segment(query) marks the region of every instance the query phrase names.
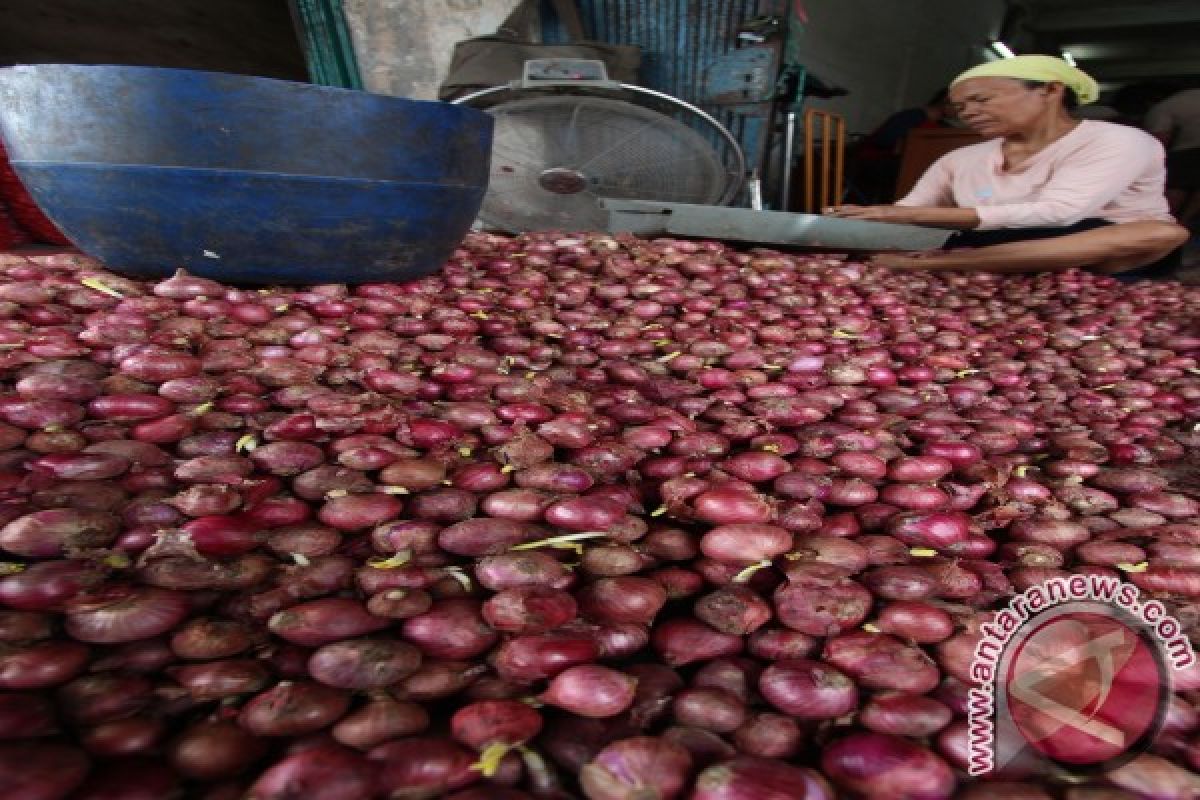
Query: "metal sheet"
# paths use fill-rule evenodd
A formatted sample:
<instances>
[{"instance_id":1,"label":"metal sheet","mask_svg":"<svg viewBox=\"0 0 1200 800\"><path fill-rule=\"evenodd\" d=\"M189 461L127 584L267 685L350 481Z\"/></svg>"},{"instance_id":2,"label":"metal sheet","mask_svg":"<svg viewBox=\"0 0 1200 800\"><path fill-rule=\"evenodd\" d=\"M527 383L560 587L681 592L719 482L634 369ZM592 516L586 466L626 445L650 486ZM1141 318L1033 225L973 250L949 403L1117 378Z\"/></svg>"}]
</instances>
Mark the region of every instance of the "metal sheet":
<instances>
[{"instance_id":1,"label":"metal sheet","mask_svg":"<svg viewBox=\"0 0 1200 800\"><path fill-rule=\"evenodd\" d=\"M814 215L697 205L602 199L600 204L609 214L609 231L634 233L641 235L682 235L838 251L849 250L889 250L918 251L939 249L949 238L951 231L924 227L849 220Z\"/></svg>"}]
</instances>

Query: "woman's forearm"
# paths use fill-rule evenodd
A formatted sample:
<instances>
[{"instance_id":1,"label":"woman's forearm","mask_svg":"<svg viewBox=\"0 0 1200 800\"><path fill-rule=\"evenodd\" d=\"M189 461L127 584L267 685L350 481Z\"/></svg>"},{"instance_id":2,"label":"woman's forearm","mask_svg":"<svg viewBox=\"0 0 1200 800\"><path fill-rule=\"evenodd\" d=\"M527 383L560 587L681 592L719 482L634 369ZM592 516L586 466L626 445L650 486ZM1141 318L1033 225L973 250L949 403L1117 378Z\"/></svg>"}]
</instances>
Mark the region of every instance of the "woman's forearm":
<instances>
[{"instance_id":1,"label":"woman's forearm","mask_svg":"<svg viewBox=\"0 0 1200 800\"><path fill-rule=\"evenodd\" d=\"M1144 221L1116 225L1052 238L1021 241L962 250L929 253L916 256L897 254L883 254L875 258L876 263L895 268L934 271L976 271L1006 273L1052 272L1075 268L1089 268L1111 271L1135 268L1158 260L1187 240L1187 230L1176 224L1156 221Z\"/></svg>"},{"instance_id":2,"label":"woman's forearm","mask_svg":"<svg viewBox=\"0 0 1200 800\"><path fill-rule=\"evenodd\" d=\"M980 223L980 219L974 208L915 207L896 206L911 213L911 224L959 230L968 230L977 228Z\"/></svg>"},{"instance_id":3,"label":"woman's forearm","mask_svg":"<svg viewBox=\"0 0 1200 800\"><path fill-rule=\"evenodd\" d=\"M980 223L979 216L973 208L892 205L870 206L845 205L826 209L826 213L842 218L903 224L909 224L960 230L976 228Z\"/></svg>"}]
</instances>

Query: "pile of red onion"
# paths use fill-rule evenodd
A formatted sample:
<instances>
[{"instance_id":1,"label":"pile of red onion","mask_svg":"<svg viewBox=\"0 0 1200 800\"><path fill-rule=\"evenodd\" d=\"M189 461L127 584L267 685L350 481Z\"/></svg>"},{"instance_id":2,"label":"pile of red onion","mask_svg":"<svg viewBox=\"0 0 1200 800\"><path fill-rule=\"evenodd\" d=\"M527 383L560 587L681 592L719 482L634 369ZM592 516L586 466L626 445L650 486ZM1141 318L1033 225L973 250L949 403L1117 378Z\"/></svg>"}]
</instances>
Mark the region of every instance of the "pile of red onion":
<instances>
[{"instance_id":1,"label":"pile of red onion","mask_svg":"<svg viewBox=\"0 0 1200 800\"><path fill-rule=\"evenodd\" d=\"M1197 798L1200 778L1200 669L1177 674L1165 727L1148 752L1112 772L966 779L966 698L979 626L1016 591L1070 573L1117 576L1167 604L1193 635L1200 632L1200 289L1159 282L1127 286L1083 272L1027 277L890 272L837 257L734 250L719 243L550 234L512 238L472 234L440 274L409 284L241 290L181 273L156 283L120 278L80 255L0 256L0 796L25 800L225 799L700 800Z\"/></svg>"}]
</instances>

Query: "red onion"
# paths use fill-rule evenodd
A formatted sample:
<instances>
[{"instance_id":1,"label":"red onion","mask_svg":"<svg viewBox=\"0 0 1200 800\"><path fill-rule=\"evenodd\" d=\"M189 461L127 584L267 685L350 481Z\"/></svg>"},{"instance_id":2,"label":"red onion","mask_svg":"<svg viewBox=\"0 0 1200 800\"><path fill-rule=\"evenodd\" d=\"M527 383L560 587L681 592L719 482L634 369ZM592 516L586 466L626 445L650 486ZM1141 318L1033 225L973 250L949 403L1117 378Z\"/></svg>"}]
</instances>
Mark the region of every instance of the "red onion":
<instances>
[{"instance_id":1,"label":"red onion","mask_svg":"<svg viewBox=\"0 0 1200 800\"><path fill-rule=\"evenodd\" d=\"M47 688L67 682L81 673L87 665L90 653L86 646L77 642L62 640L50 640L0 654L0 690L25 690Z\"/></svg>"},{"instance_id":2,"label":"red onion","mask_svg":"<svg viewBox=\"0 0 1200 800\"><path fill-rule=\"evenodd\" d=\"M940 549L960 543L966 539L970 531L971 518L962 512L948 511L913 511L897 514L889 519L887 525L888 533L910 546Z\"/></svg>"},{"instance_id":3,"label":"red onion","mask_svg":"<svg viewBox=\"0 0 1200 800\"><path fill-rule=\"evenodd\" d=\"M296 736L321 730L334 722L346 712L351 701L344 692L318 684L303 682L282 682L253 698L242 708L237 721L244 728L257 736Z\"/></svg>"},{"instance_id":4,"label":"red onion","mask_svg":"<svg viewBox=\"0 0 1200 800\"><path fill-rule=\"evenodd\" d=\"M356 639L324 645L314 652L308 663L308 669L313 678L327 685L345 689L371 689L392 685L416 670L422 658L416 648L402 642L383 639Z\"/></svg>"},{"instance_id":5,"label":"red onion","mask_svg":"<svg viewBox=\"0 0 1200 800\"><path fill-rule=\"evenodd\" d=\"M792 659L774 663L765 669L759 681L759 689L766 700L781 711L801 719L833 719L850 712L858 705L858 693L855 683L845 674L830 665L805 659Z\"/></svg>"},{"instance_id":6,"label":"red onion","mask_svg":"<svg viewBox=\"0 0 1200 800\"><path fill-rule=\"evenodd\" d=\"M771 606L754 591L744 586L730 585L721 588L699 599L695 605L695 613L698 618L720 632L735 635L750 634L770 621L772 614Z\"/></svg>"},{"instance_id":7,"label":"red onion","mask_svg":"<svg viewBox=\"0 0 1200 800\"><path fill-rule=\"evenodd\" d=\"M683 690L675 695L673 703L673 715L678 724L693 726L720 733L732 733L745 721L746 710L742 699L728 690L712 687L697 687Z\"/></svg>"},{"instance_id":8,"label":"red onion","mask_svg":"<svg viewBox=\"0 0 1200 800\"><path fill-rule=\"evenodd\" d=\"M804 738L804 731L796 721L789 716L768 712L760 712L750 717L734 733L734 741L738 751L746 755L764 758L785 759L794 757L802 746Z\"/></svg>"},{"instance_id":9,"label":"red onion","mask_svg":"<svg viewBox=\"0 0 1200 800\"><path fill-rule=\"evenodd\" d=\"M836 796L825 780L812 769L792 766L778 760L748 756L740 757L708 767L697 776L693 800L737 800L741 798L754 798L764 800L833 800Z\"/></svg>"},{"instance_id":10,"label":"red onion","mask_svg":"<svg viewBox=\"0 0 1200 800\"><path fill-rule=\"evenodd\" d=\"M867 795L883 795L933 799L951 797L956 783L953 772L939 757L919 746L899 737L874 733L854 733L827 746L822 753L822 767L825 774L842 787Z\"/></svg>"},{"instance_id":11,"label":"red onion","mask_svg":"<svg viewBox=\"0 0 1200 800\"><path fill-rule=\"evenodd\" d=\"M805 571L790 570L789 581L775 592L774 603L779 620L788 627L800 632L816 636L830 635L855 627L866 619L872 604L871 595L865 588L846 577L836 569L824 565L810 564Z\"/></svg>"},{"instance_id":12,"label":"red onion","mask_svg":"<svg viewBox=\"0 0 1200 800\"><path fill-rule=\"evenodd\" d=\"M705 555L716 560L731 563L751 563L772 559L787 552L792 547L792 534L783 528L760 524L725 524L711 529L701 539L700 546Z\"/></svg>"},{"instance_id":13,"label":"red onion","mask_svg":"<svg viewBox=\"0 0 1200 800\"><path fill-rule=\"evenodd\" d=\"M105 589L93 591L75 599L67 615L65 625L67 633L80 641L108 644L134 641L148 638L167 632L179 624L190 610L187 597L181 593L152 587L133 587L114 585Z\"/></svg>"},{"instance_id":14,"label":"red onion","mask_svg":"<svg viewBox=\"0 0 1200 800\"><path fill-rule=\"evenodd\" d=\"M361 603L349 598L332 597L323 598L294 606L272 617L269 623L271 632L293 643L313 647L381 630L389 626L390 620L369 614Z\"/></svg>"},{"instance_id":15,"label":"red onion","mask_svg":"<svg viewBox=\"0 0 1200 800\"><path fill-rule=\"evenodd\" d=\"M119 519L106 512L69 509L52 509L31 513L13 520L0 529L0 547L17 555L33 558L50 558L59 557L69 552L104 547L114 540L119 530Z\"/></svg>"},{"instance_id":16,"label":"red onion","mask_svg":"<svg viewBox=\"0 0 1200 800\"><path fill-rule=\"evenodd\" d=\"M249 796L263 800L284 800L301 796L315 800L357 800L375 795L378 766L364 757L344 748L325 746L317 746L289 755L268 768L249 789Z\"/></svg>"},{"instance_id":17,"label":"red onion","mask_svg":"<svg viewBox=\"0 0 1200 800\"><path fill-rule=\"evenodd\" d=\"M581 716L600 718L614 716L629 708L633 701L636 684L636 679L615 670L599 666L581 666L568 667L552 679L547 689L539 697L543 702L560 707Z\"/></svg>"},{"instance_id":18,"label":"red onion","mask_svg":"<svg viewBox=\"0 0 1200 800\"><path fill-rule=\"evenodd\" d=\"M76 252L0 254L0 364L10 376L0 408L0 688L0 737L39 765L52 750L73 784L35 767L33 790L88 799L279 797L564 797L573 791L604 797L831 798L834 791L806 763L819 752L825 775L855 797L947 798L967 760L967 683L981 625L1016 592L1055 576L1118 577L1167 603L1187 634L1200 618L1200 504L1188 484L1191 452L1200 446L1200 339L1194 332L1195 290L1162 282L1127 287L1078 269L1027 277L889 270L836 255L736 249L717 242L535 231L519 237L470 233L437 274L405 284L240 290L182 274L156 285L118 276ZM1185 797L1194 786L1197 668L1175 672L1164 731L1147 752L1103 780L1147 796ZM1030 778L963 785L963 797L1048 797ZM1083 776L1064 795L1099 791L1100 776Z\"/></svg>"},{"instance_id":19,"label":"red onion","mask_svg":"<svg viewBox=\"0 0 1200 800\"><path fill-rule=\"evenodd\" d=\"M422 706L415 703L396 700L389 694L379 692L373 694L364 705L342 718L331 730L333 736L339 743L362 750L366 750L393 739L423 732L430 724L429 714Z\"/></svg>"},{"instance_id":20,"label":"red onion","mask_svg":"<svg viewBox=\"0 0 1200 800\"><path fill-rule=\"evenodd\" d=\"M232 659L170 668L167 672L196 699L202 701L223 699L262 690L269 683L270 673L259 661L251 659Z\"/></svg>"},{"instance_id":21,"label":"red onion","mask_svg":"<svg viewBox=\"0 0 1200 800\"><path fill-rule=\"evenodd\" d=\"M565 624L575 618L578 610L575 598L563 591L549 587L539 586L522 586L501 591L485 602L481 610L483 618L494 629L510 633L535 633L553 629Z\"/></svg>"},{"instance_id":22,"label":"red onion","mask_svg":"<svg viewBox=\"0 0 1200 800\"><path fill-rule=\"evenodd\" d=\"M863 726L877 733L889 734L919 738L931 736L950 723L953 715L951 710L941 702L932 698L919 695L888 691L873 695L863 707L860 713L860 721Z\"/></svg>"},{"instance_id":23,"label":"red onion","mask_svg":"<svg viewBox=\"0 0 1200 800\"><path fill-rule=\"evenodd\" d=\"M78 749L60 743L0 743L0 790L8 796L25 800L58 800L69 796L84 781L89 769L89 759Z\"/></svg>"},{"instance_id":24,"label":"red onion","mask_svg":"<svg viewBox=\"0 0 1200 800\"><path fill-rule=\"evenodd\" d=\"M736 655L742 651L743 643L739 637L719 632L697 621L686 619L672 619L657 625L652 632L652 645L669 666L680 666L723 656Z\"/></svg>"},{"instance_id":25,"label":"red onion","mask_svg":"<svg viewBox=\"0 0 1200 800\"><path fill-rule=\"evenodd\" d=\"M602 749L579 773L580 784L589 800L633 800L640 797L653 797L669 800L679 797L686 787L691 767L691 757L683 747L667 740L655 737L634 737L613 742Z\"/></svg>"},{"instance_id":26,"label":"red onion","mask_svg":"<svg viewBox=\"0 0 1200 800\"><path fill-rule=\"evenodd\" d=\"M883 606L876 624L881 631L924 644L932 644L948 638L954 631L954 622L949 613L942 609L927 603L916 601L899 600Z\"/></svg>"},{"instance_id":27,"label":"red onion","mask_svg":"<svg viewBox=\"0 0 1200 800\"><path fill-rule=\"evenodd\" d=\"M636 623L647 624L651 622L666 602L666 593L659 584L645 577L621 577L603 578L582 589L577 596L582 614L596 621L606 623Z\"/></svg>"},{"instance_id":28,"label":"red onion","mask_svg":"<svg viewBox=\"0 0 1200 800\"><path fill-rule=\"evenodd\" d=\"M367 757L380 763L379 788L390 796L435 797L444 795L447 791L464 787L480 779L481 773L473 768L476 758L474 753L454 741L429 737L412 737L384 743L370 750Z\"/></svg>"},{"instance_id":29,"label":"red onion","mask_svg":"<svg viewBox=\"0 0 1200 800\"><path fill-rule=\"evenodd\" d=\"M403 623L403 636L420 649L425 656L446 659L466 659L475 657L490 649L497 639L497 635L486 623L481 615L478 603L472 600L463 598L453 598L436 602L431 609L423 614L407 619Z\"/></svg>"}]
</instances>

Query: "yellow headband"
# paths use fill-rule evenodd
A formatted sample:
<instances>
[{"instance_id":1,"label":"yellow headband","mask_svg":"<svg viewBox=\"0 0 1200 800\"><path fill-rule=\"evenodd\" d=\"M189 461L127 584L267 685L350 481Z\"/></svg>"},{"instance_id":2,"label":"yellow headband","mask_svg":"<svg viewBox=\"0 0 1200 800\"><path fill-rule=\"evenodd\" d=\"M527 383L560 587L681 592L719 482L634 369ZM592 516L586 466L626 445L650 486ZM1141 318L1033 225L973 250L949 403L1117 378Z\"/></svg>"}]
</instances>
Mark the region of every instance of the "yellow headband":
<instances>
[{"instance_id":1,"label":"yellow headband","mask_svg":"<svg viewBox=\"0 0 1200 800\"><path fill-rule=\"evenodd\" d=\"M1083 71L1056 57L1041 55L1022 55L1011 58L1001 59L976 66L960 74L951 82L951 86L967 79L982 77L998 77L1041 82L1059 82L1074 91L1080 104L1092 103L1098 99L1099 89L1095 80Z\"/></svg>"}]
</instances>

